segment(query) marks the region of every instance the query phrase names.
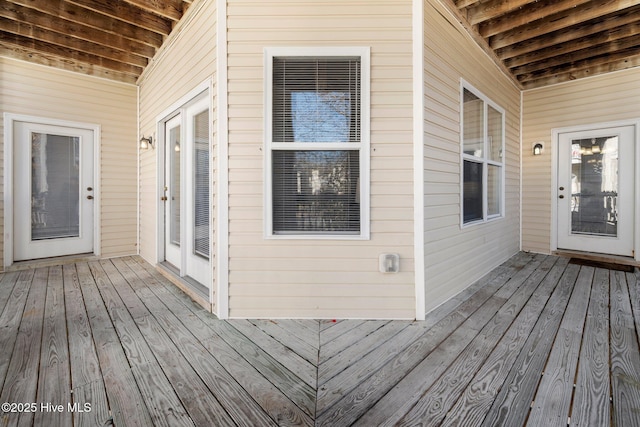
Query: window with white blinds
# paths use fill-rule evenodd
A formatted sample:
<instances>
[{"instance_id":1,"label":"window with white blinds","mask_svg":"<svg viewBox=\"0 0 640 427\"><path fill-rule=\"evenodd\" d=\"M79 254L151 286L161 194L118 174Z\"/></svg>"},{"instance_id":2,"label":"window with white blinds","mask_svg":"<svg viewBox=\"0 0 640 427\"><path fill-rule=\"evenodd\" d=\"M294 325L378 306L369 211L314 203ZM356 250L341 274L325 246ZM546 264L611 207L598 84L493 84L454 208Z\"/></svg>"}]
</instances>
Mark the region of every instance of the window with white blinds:
<instances>
[{"instance_id":1,"label":"window with white blinds","mask_svg":"<svg viewBox=\"0 0 640 427\"><path fill-rule=\"evenodd\" d=\"M363 113L363 85L364 87L362 55L274 55L267 55L268 83L268 127L267 138L268 198L269 235L322 235L363 236L363 205L362 200L363 171L368 165L366 146L367 141L363 141L363 125L368 119Z\"/></svg>"},{"instance_id":2,"label":"window with white blinds","mask_svg":"<svg viewBox=\"0 0 640 427\"><path fill-rule=\"evenodd\" d=\"M209 259L209 162L209 111L208 109L197 114L193 117L194 139L193 162L194 199L193 246L194 253Z\"/></svg>"}]
</instances>

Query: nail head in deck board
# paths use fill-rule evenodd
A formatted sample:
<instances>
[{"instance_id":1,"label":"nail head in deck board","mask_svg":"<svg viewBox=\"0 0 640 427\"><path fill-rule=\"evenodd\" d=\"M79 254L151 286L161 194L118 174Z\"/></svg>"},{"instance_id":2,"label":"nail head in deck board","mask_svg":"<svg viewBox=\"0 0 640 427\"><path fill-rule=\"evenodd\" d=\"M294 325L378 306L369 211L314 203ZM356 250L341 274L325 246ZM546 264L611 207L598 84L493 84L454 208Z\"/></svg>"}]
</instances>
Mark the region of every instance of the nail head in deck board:
<instances>
[{"instance_id":1,"label":"nail head in deck board","mask_svg":"<svg viewBox=\"0 0 640 427\"><path fill-rule=\"evenodd\" d=\"M620 271L610 271L610 320L611 382L613 401L612 410L613 424L617 426L640 426L640 352L631 310L628 287L625 274Z\"/></svg>"},{"instance_id":2,"label":"nail head in deck board","mask_svg":"<svg viewBox=\"0 0 640 427\"><path fill-rule=\"evenodd\" d=\"M609 329L609 271L598 268L595 272L590 302L588 308L582 345L572 412L572 421L578 425L608 425L610 420L610 404Z\"/></svg>"}]
</instances>

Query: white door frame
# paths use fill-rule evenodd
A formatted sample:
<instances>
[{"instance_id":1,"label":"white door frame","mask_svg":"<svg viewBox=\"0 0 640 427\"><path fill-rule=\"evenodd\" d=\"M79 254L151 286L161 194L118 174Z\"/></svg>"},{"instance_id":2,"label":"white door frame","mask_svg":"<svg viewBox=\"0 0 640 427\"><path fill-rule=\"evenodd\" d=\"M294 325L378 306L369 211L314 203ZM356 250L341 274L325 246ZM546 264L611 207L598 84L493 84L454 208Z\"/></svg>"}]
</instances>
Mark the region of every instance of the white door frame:
<instances>
[{"instance_id":1,"label":"white door frame","mask_svg":"<svg viewBox=\"0 0 640 427\"><path fill-rule=\"evenodd\" d=\"M46 118L34 116L4 112L4 119L4 204L4 239L3 243L4 255L3 265L5 269L14 263L14 237L13 233L14 219L13 209L14 201L13 189L14 179L14 171L13 162L14 152L13 148L14 140L14 122L20 122L84 129L92 131L94 136L94 165L93 169L94 187L93 193L97 203L93 210L94 232L93 238L94 242L93 254L99 257L100 253L100 184L100 144L101 126L97 124Z\"/></svg>"},{"instance_id":2,"label":"white door frame","mask_svg":"<svg viewBox=\"0 0 640 427\"><path fill-rule=\"evenodd\" d=\"M211 103L211 98L213 91L212 80L208 79L197 86L156 116L156 122L157 142L156 151L157 153L156 162L158 172L156 176L157 180L156 199L158 204L156 209L157 217L156 261L161 262L166 259L165 247L166 243L165 238L165 214L164 203L160 200L165 194L165 165L166 161L165 134L165 128L164 123L176 114L185 114L190 104L205 92L211 119L213 111ZM208 283L203 284L209 291L208 302L213 302L214 295L216 291L213 282L213 278L210 272ZM210 250L209 267L212 270L214 255L212 250L213 236L213 226L211 225L209 231ZM214 175L211 170L213 164L210 164L210 173L209 182L210 192L214 189L213 183ZM210 148L213 141L213 126L209 126L209 134ZM210 216L214 212L211 208L211 203L213 198L210 199Z\"/></svg>"},{"instance_id":3,"label":"white door frame","mask_svg":"<svg viewBox=\"0 0 640 427\"><path fill-rule=\"evenodd\" d=\"M634 135L634 180L635 184L634 193L634 206L640 205L640 119L625 120L581 125L552 129L552 166L551 175L552 179L551 198L551 251L558 251L558 206L557 202L559 194L558 185L558 177L559 155L558 151L559 139L560 134L600 129L614 127L621 127L632 126L635 128ZM640 210L636 209L633 222L634 230L634 260L640 263Z\"/></svg>"}]
</instances>

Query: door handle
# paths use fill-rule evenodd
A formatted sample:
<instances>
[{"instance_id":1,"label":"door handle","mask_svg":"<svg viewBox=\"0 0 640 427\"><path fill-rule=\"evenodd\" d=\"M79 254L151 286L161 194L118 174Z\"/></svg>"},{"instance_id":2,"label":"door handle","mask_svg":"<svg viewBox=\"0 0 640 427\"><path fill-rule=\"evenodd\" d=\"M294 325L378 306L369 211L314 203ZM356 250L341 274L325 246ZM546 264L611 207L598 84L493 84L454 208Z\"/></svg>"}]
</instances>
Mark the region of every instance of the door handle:
<instances>
[{"instance_id":1,"label":"door handle","mask_svg":"<svg viewBox=\"0 0 640 427\"><path fill-rule=\"evenodd\" d=\"M87 187L87 191L91 191L94 189L91 187Z\"/></svg>"},{"instance_id":2,"label":"door handle","mask_svg":"<svg viewBox=\"0 0 640 427\"><path fill-rule=\"evenodd\" d=\"M563 195L559 195L559 198L562 199L566 196Z\"/></svg>"},{"instance_id":3,"label":"door handle","mask_svg":"<svg viewBox=\"0 0 640 427\"><path fill-rule=\"evenodd\" d=\"M87 199L91 200L95 198L91 195L87 195Z\"/></svg>"},{"instance_id":4,"label":"door handle","mask_svg":"<svg viewBox=\"0 0 640 427\"><path fill-rule=\"evenodd\" d=\"M559 187L560 192L561 191L564 190L564 187L560 186L562 187Z\"/></svg>"}]
</instances>

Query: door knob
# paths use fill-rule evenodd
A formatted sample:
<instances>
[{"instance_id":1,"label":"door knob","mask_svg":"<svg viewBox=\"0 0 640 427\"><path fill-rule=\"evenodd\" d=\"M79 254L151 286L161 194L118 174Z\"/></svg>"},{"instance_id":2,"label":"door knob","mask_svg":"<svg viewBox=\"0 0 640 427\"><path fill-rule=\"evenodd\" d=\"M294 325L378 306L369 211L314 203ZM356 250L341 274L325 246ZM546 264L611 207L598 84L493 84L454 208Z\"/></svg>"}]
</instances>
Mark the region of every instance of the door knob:
<instances>
[{"instance_id":1,"label":"door knob","mask_svg":"<svg viewBox=\"0 0 640 427\"><path fill-rule=\"evenodd\" d=\"M87 195L87 199L92 200L94 197L91 195Z\"/></svg>"},{"instance_id":2,"label":"door knob","mask_svg":"<svg viewBox=\"0 0 640 427\"><path fill-rule=\"evenodd\" d=\"M564 198L564 195L559 195L559 198L562 199Z\"/></svg>"},{"instance_id":3,"label":"door knob","mask_svg":"<svg viewBox=\"0 0 640 427\"><path fill-rule=\"evenodd\" d=\"M91 191L94 189L91 187L87 187L87 191Z\"/></svg>"},{"instance_id":4,"label":"door knob","mask_svg":"<svg viewBox=\"0 0 640 427\"><path fill-rule=\"evenodd\" d=\"M559 187L560 192L561 191L564 190L564 187L560 186L562 187Z\"/></svg>"}]
</instances>

